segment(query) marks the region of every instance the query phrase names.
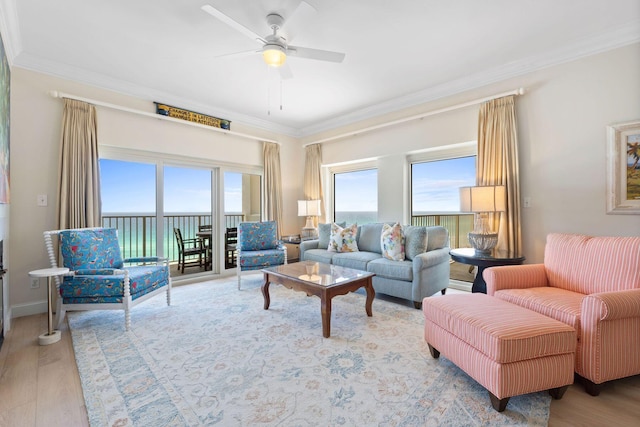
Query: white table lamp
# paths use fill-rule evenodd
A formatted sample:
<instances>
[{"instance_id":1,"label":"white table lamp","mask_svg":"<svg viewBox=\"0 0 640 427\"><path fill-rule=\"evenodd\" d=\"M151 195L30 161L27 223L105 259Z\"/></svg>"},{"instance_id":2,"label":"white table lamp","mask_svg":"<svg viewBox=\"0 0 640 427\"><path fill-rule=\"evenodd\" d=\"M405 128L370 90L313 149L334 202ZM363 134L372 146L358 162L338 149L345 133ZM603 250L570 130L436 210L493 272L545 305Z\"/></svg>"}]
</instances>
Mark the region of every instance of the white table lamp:
<instances>
[{"instance_id":1,"label":"white table lamp","mask_svg":"<svg viewBox=\"0 0 640 427\"><path fill-rule=\"evenodd\" d=\"M302 230L301 237L302 239L309 238L313 238L317 237L317 230L314 225L313 218L315 216L319 216L321 208L320 204L320 200L298 200L298 216L306 216L306 223Z\"/></svg>"},{"instance_id":2,"label":"white table lamp","mask_svg":"<svg viewBox=\"0 0 640 427\"><path fill-rule=\"evenodd\" d=\"M460 187L460 212L472 212L477 214L473 232L468 233L469 241L478 254L489 254L497 244L498 240L498 232L491 229L488 220L488 214L494 212L501 212L506 210L506 186L476 186L472 187Z\"/></svg>"}]
</instances>

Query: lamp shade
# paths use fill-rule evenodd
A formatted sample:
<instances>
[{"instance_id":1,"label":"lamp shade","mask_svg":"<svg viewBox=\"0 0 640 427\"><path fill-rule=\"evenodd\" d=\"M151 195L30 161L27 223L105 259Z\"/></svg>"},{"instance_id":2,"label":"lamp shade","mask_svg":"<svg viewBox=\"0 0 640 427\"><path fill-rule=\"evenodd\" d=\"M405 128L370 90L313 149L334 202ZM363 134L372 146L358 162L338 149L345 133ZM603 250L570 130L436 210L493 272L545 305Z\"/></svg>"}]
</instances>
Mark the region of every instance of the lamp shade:
<instances>
[{"instance_id":1,"label":"lamp shade","mask_svg":"<svg viewBox=\"0 0 640 427\"><path fill-rule=\"evenodd\" d=\"M320 216L320 200L298 200L298 216Z\"/></svg>"},{"instance_id":2,"label":"lamp shade","mask_svg":"<svg viewBox=\"0 0 640 427\"><path fill-rule=\"evenodd\" d=\"M460 212L473 212L477 213L486 212L500 212L506 210L506 186L474 186L472 187L460 187Z\"/></svg>"},{"instance_id":3,"label":"lamp shade","mask_svg":"<svg viewBox=\"0 0 640 427\"><path fill-rule=\"evenodd\" d=\"M278 67L283 65L286 60L286 54L284 50L281 46L274 44L266 44L263 48L263 58L267 65L274 67Z\"/></svg>"}]
</instances>

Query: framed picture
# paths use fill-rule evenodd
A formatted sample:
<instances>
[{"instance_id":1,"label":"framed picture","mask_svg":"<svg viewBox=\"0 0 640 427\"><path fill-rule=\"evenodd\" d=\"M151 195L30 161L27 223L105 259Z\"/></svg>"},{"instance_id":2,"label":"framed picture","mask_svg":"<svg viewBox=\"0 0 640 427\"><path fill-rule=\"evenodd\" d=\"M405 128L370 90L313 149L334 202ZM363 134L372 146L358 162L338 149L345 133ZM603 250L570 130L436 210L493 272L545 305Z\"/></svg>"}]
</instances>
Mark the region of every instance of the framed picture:
<instances>
[{"instance_id":1,"label":"framed picture","mask_svg":"<svg viewBox=\"0 0 640 427\"><path fill-rule=\"evenodd\" d=\"M640 214L640 120L614 124L607 127L607 214Z\"/></svg>"},{"instance_id":2,"label":"framed picture","mask_svg":"<svg viewBox=\"0 0 640 427\"><path fill-rule=\"evenodd\" d=\"M6 56L2 39L0 35L0 203L5 204L9 203L10 199L9 143L10 137L10 69Z\"/></svg>"}]
</instances>

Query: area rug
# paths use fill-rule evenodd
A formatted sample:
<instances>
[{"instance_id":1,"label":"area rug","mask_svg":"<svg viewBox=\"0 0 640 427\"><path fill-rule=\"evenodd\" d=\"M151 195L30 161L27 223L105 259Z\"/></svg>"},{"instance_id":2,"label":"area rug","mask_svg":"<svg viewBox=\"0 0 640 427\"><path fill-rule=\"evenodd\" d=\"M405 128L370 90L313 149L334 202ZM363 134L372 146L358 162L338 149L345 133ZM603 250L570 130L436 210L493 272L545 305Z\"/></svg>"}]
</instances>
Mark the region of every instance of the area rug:
<instances>
[{"instance_id":1,"label":"area rug","mask_svg":"<svg viewBox=\"0 0 640 427\"><path fill-rule=\"evenodd\" d=\"M96 311L69 313L69 323L87 410L91 426L479 426L547 426L551 397L542 392L512 398L505 412L499 413L492 409L487 391L445 358L432 359L423 338L423 317L420 310L377 298L373 304L373 318L365 315L365 293L353 293L332 299L331 338L323 339L319 299L275 285L271 286L271 307L264 311L260 275L243 276L243 289L238 292L235 277L173 288L170 308L163 296L158 296L133 308L131 331L125 332L122 311Z\"/></svg>"}]
</instances>

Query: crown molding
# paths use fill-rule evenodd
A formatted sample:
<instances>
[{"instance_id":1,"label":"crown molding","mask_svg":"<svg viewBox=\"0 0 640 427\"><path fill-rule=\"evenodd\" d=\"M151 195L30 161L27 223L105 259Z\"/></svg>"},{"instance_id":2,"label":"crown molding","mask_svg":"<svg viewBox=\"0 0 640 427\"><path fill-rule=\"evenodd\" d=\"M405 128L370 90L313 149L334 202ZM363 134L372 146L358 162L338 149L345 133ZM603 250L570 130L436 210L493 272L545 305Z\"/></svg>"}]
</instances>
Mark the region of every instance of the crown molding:
<instances>
[{"instance_id":1,"label":"crown molding","mask_svg":"<svg viewBox=\"0 0 640 427\"><path fill-rule=\"evenodd\" d=\"M220 117L259 129L294 137L299 137L299 130L233 111L217 108L213 108L209 105L204 104L166 92L143 86L83 69L58 62L40 58L26 53L22 53L15 58L15 65L21 68L97 87L151 101L161 101L168 104L175 105L204 114Z\"/></svg>"},{"instance_id":2,"label":"crown molding","mask_svg":"<svg viewBox=\"0 0 640 427\"><path fill-rule=\"evenodd\" d=\"M0 0L0 33L3 35L2 39L9 66L14 66L14 60L18 54L22 51L22 45L18 21L18 17L16 5L16 0Z\"/></svg>"},{"instance_id":3,"label":"crown molding","mask_svg":"<svg viewBox=\"0 0 640 427\"><path fill-rule=\"evenodd\" d=\"M483 72L478 73L428 88L403 97L395 98L372 106L336 116L326 118L320 123L305 127L300 129L301 137L305 137L390 113L475 89L498 82L546 68L635 43L640 42L640 19L621 26L612 31L606 32L594 37L579 40L571 45L556 49L537 56L533 56L499 66Z\"/></svg>"}]
</instances>

